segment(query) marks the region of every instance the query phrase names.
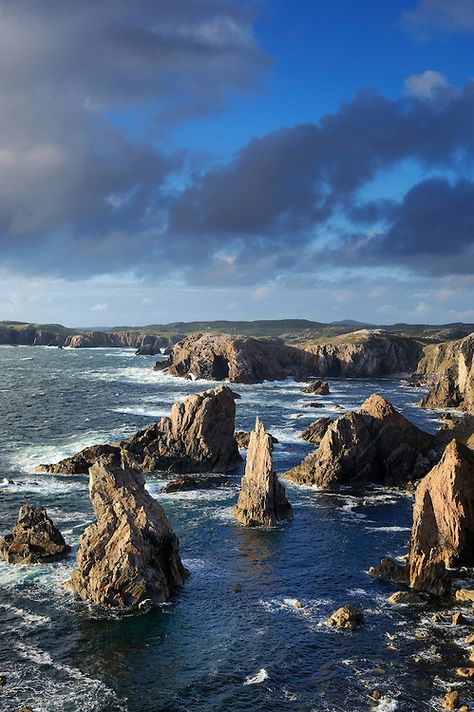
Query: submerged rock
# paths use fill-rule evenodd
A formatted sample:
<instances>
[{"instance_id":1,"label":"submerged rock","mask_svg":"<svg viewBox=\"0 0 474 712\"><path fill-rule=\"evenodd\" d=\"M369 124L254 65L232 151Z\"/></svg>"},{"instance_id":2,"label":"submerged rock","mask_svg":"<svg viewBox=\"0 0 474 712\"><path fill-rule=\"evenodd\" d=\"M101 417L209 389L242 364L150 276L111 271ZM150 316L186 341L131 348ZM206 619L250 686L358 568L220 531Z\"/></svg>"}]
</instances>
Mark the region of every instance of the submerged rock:
<instances>
[{"instance_id":1,"label":"submerged rock","mask_svg":"<svg viewBox=\"0 0 474 712\"><path fill-rule=\"evenodd\" d=\"M354 605L348 605L339 608L333 613L327 621L327 625L351 630L359 626L364 623L364 616Z\"/></svg>"},{"instance_id":2,"label":"submerged rock","mask_svg":"<svg viewBox=\"0 0 474 712\"><path fill-rule=\"evenodd\" d=\"M114 445L99 445L87 448L71 458L67 458L58 463L40 466L37 471L58 474L73 474L86 473L93 464L105 456L110 465L117 466L121 464L127 467L134 466L146 472L157 470L167 470L178 473L201 472L226 472L236 467L242 460L234 437L235 419L235 396L227 386L220 386L213 389L190 395L180 403L175 403L172 407L170 416L139 431L129 438Z\"/></svg>"},{"instance_id":3,"label":"submerged rock","mask_svg":"<svg viewBox=\"0 0 474 712\"><path fill-rule=\"evenodd\" d=\"M57 561L66 557L70 551L70 547L66 544L60 531L56 528L43 507L35 507L28 505L24 505L20 508L16 525L12 528L12 533L5 536L0 542L0 558L10 563L18 564L43 563Z\"/></svg>"},{"instance_id":4,"label":"submerged rock","mask_svg":"<svg viewBox=\"0 0 474 712\"><path fill-rule=\"evenodd\" d=\"M179 555L178 540L161 505L146 491L141 474L99 461L90 470L90 495L97 522L86 529L81 537L76 566L65 586L76 592L81 598L113 608L134 609L145 603L157 604L169 600L174 588L182 585L188 574L183 566Z\"/></svg>"},{"instance_id":5,"label":"submerged rock","mask_svg":"<svg viewBox=\"0 0 474 712\"><path fill-rule=\"evenodd\" d=\"M432 449L434 440L432 436L420 430L408 421L386 400L377 394L372 394L357 411L351 411L343 415L331 424L322 438L318 449L306 457L300 465L286 473L285 477L298 483L328 487L349 483L377 482L386 485L400 484L412 478L415 471L418 477L429 469L429 462L420 463L419 454L425 455Z\"/></svg>"},{"instance_id":6,"label":"submerged rock","mask_svg":"<svg viewBox=\"0 0 474 712\"><path fill-rule=\"evenodd\" d=\"M237 504L232 511L234 517L246 526L268 526L275 525L279 520L292 518L292 508L286 497L285 489L278 480L276 473L273 469L271 435L266 432L262 422L257 417L255 427L250 436L245 473L242 479L240 492Z\"/></svg>"},{"instance_id":7,"label":"submerged rock","mask_svg":"<svg viewBox=\"0 0 474 712\"><path fill-rule=\"evenodd\" d=\"M314 444L319 444L327 431L333 420L329 417L321 417L309 425L300 435L301 439Z\"/></svg>"},{"instance_id":8,"label":"submerged rock","mask_svg":"<svg viewBox=\"0 0 474 712\"><path fill-rule=\"evenodd\" d=\"M321 395L328 395L330 392L329 388L329 384L320 380L314 380L308 384L305 388L301 389L301 392L306 394Z\"/></svg>"}]
</instances>

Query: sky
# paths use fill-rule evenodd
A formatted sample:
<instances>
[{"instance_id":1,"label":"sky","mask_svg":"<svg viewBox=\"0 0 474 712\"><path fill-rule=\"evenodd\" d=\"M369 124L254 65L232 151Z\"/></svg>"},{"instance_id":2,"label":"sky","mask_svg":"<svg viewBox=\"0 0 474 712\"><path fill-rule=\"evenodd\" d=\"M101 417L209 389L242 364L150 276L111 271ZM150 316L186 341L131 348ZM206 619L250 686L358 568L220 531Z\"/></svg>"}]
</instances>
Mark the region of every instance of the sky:
<instances>
[{"instance_id":1,"label":"sky","mask_svg":"<svg viewBox=\"0 0 474 712\"><path fill-rule=\"evenodd\" d=\"M332 0L105 0L0 0L0 318L77 326L135 325L183 320L304 318L327 322L349 318L376 324L474 322L474 0Z\"/></svg>"}]
</instances>

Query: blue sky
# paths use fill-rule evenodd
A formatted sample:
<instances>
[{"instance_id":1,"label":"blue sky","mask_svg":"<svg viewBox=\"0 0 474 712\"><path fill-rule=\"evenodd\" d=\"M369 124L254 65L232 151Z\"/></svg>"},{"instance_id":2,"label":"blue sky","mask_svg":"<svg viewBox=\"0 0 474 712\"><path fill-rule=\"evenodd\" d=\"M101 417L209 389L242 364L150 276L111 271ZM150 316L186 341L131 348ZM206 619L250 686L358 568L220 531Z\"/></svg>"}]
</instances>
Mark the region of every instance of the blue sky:
<instances>
[{"instance_id":1,"label":"blue sky","mask_svg":"<svg viewBox=\"0 0 474 712\"><path fill-rule=\"evenodd\" d=\"M377 323L474 321L474 83L474 0L413 0L402 2L322 2L271 0L139 0L131 6L126 0L17 2L0 1L0 213L0 318L60 322L72 325L139 324L180 320L303 317L323 321L350 318Z\"/></svg>"}]
</instances>

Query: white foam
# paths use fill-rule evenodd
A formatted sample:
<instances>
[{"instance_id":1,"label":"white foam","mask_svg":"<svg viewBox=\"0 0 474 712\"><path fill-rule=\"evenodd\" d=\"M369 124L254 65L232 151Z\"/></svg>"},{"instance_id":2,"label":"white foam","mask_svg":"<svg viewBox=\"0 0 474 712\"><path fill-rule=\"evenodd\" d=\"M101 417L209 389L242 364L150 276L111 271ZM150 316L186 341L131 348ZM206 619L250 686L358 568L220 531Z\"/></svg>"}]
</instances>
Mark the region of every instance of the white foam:
<instances>
[{"instance_id":1,"label":"white foam","mask_svg":"<svg viewBox=\"0 0 474 712\"><path fill-rule=\"evenodd\" d=\"M383 532L406 532L411 531L410 527L392 526L382 526L378 527L366 527L367 532L368 531Z\"/></svg>"},{"instance_id":2,"label":"white foam","mask_svg":"<svg viewBox=\"0 0 474 712\"><path fill-rule=\"evenodd\" d=\"M395 712L399 707L399 703L395 699L391 699L387 697L382 697L376 709L380 712Z\"/></svg>"},{"instance_id":3,"label":"white foam","mask_svg":"<svg viewBox=\"0 0 474 712\"><path fill-rule=\"evenodd\" d=\"M166 416L168 416L170 412L170 408L148 408L138 405L134 405L132 406L125 406L113 408L113 412L121 413L131 415L135 415L143 417L160 418Z\"/></svg>"},{"instance_id":4,"label":"white foam","mask_svg":"<svg viewBox=\"0 0 474 712\"><path fill-rule=\"evenodd\" d=\"M248 685L259 684L268 679L268 674L265 668L261 668L254 676L248 676L245 680L243 684Z\"/></svg>"},{"instance_id":5,"label":"white foam","mask_svg":"<svg viewBox=\"0 0 474 712\"><path fill-rule=\"evenodd\" d=\"M43 625L51 623L51 618L46 616L38 615L26 610L18 608L8 603L4 602L0 604L0 608L4 609L15 616L19 619L16 623L16 625L25 625L29 627L33 625Z\"/></svg>"}]
</instances>

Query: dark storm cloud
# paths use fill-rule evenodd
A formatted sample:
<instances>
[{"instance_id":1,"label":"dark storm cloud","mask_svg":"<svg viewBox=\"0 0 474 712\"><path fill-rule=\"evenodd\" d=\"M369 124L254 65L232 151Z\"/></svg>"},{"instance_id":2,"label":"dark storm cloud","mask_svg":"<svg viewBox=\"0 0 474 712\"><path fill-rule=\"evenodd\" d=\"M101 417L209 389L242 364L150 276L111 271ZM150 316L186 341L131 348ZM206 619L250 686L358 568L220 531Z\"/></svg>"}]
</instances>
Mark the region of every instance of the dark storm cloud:
<instances>
[{"instance_id":1,"label":"dark storm cloud","mask_svg":"<svg viewBox=\"0 0 474 712\"><path fill-rule=\"evenodd\" d=\"M352 259L374 261L382 264L393 263L407 266L421 273L441 274L452 273L460 273L469 274L474 272L474 182L461 180L453 184L442 178L432 178L421 182L412 188L407 194L394 215L394 209L391 205L391 215L393 222L388 230L368 240L362 238L359 246L354 242Z\"/></svg>"},{"instance_id":2,"label":"dark storm cloud","mask_svg":"<svg viewBox=\"0 0 474 712\"><path fill-rule=\"evenodd\" d=\"M227 165L186 176L186 156L157 150L169 122L221 108L230 92L250 90L266 60L253 38L251 4L221 0L93 0L15 0L0 0L0 265L27 272L38 270L67 278L128 271L152 279L176 279L195 284L259 283L266 279L296 281L324 264L397 265L416 270L459 271L462 259L455 262L441 253L443 236L456 229L456 251L469 256L472 244L471 231L452 220L461 183L420 186L409 193L404 201L363 199L366 186L407 159L430 171L460 173L471 166L474 155L474 84L457 91L435 72L410 78L411 94L393 101L366 90L317 122L284 128L251 140ZM137 141L123 127L134 112L150 119ZM434 221L426 221L430 198L447 204ZM458 212L469 216L469 201L464 198ZM429 239L427 224L438 229Z\"/></svg>"},{"instance_id":3,"label":"dark storm cloud","mask_svg":"<svg viewBox=\"0 0 474 712\"><path fill-rule=\"evenodd\" d=\"M469 248L474 238L471 230L453 222L456 197L463 184L451 189L446 182L423 185L409 193L401 208L394 200L361 201L359 192L372 180L406 159L414 160L425 169L460 171L471 165L474 157L474 84L468 84L461 92L452 88L426 101L411 97L393 101L372 93L364 92L319 123L285 128L253 141L240 151L231 164L195 177L191 184L178 198L171 209L168 235L173 239L168 254L186 247L185 254L192 255L195 264L206 263L202 268L205 275L224 274L223 282L232 278L246 280L254 264L267 265L262 274L304 269L321 261L344 261L349 253L357 256L360 265L375 260L371 250L360 250L361 236L340 222L366 224L369 235L383 226L391 237L377 246L378 259L392 265L400 264L417 269L415 243L427 235L426 225L436 224L437 231L427 243L424 254L438 254L451 231L456 230L453 245ZM435 220L426 221L430 200L439 201ZM465 219L474 209L474 203L464 200L462 206ZM434 266L434 260L419 266L422 271ZM452 261L445 261L446 271L454 268Z\"/></svg>"},{"instance_id":4,"label":"dark storm cloud","mask_svg":"<svg viewBox=\"0 0 474 712\"><path fill-rule=\"evenodd\" d=\"M268 62L253 38L251 3L242 4L226 0L84 0L0 0L0 249L3 263L44 258L44 262L60 272L68 266L59 261L58 240L69 245L69 266L74 267L74 249L87 254L102 253L105 259L89 263L90 272L118 262L112 246L111 234L126 233L132 245L144 244L150 223L157 228L163 221L164 191L171 174L182 167L183 155L166 155L156 149L156 136L169 122L223 108L230 93L247 91L255 86L259 70ZM137 132L141 139L131 139L122 127L125 120L133 127L133 113L147 116L147 125ZM105 257L106 249L92 249L94 241L110 247L109 261Z\"/></svg>"}]
</instances>

